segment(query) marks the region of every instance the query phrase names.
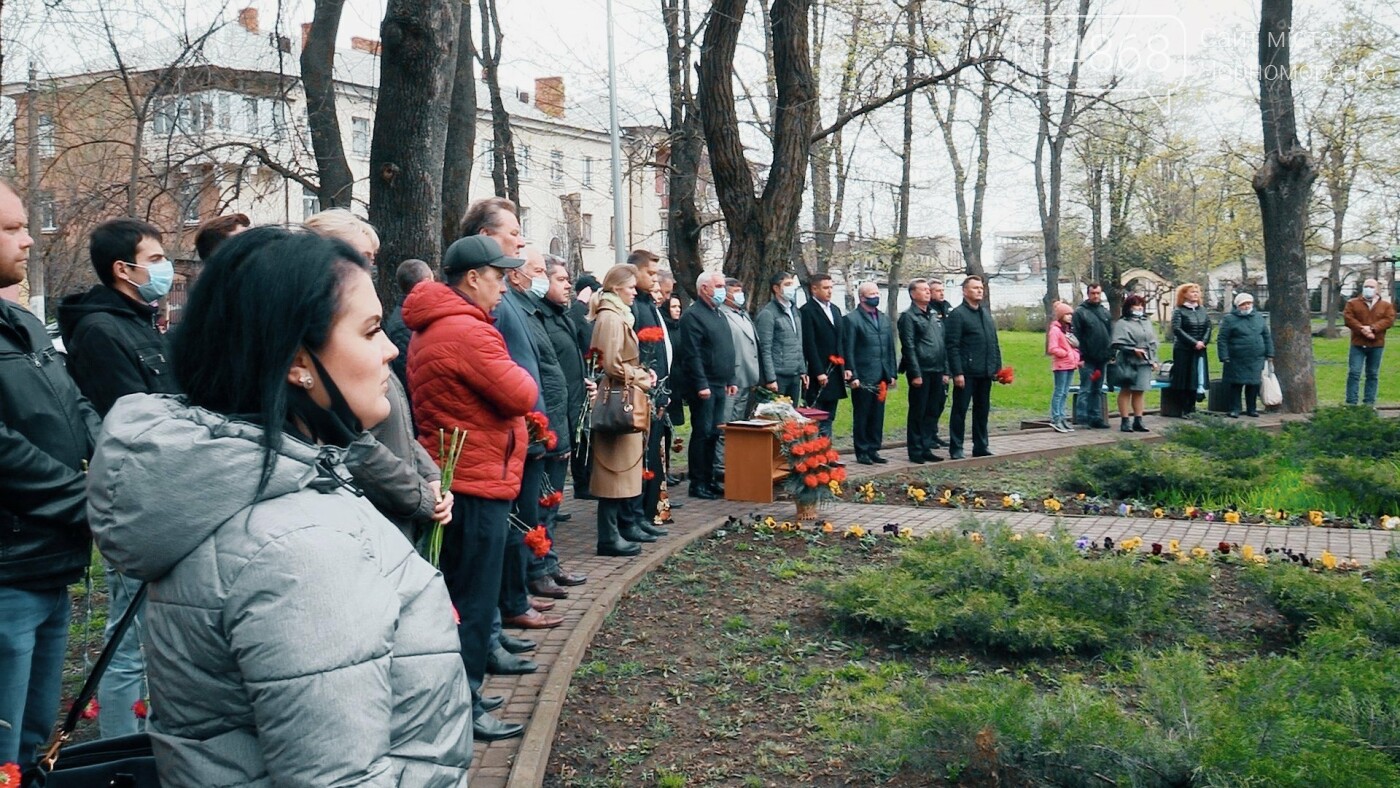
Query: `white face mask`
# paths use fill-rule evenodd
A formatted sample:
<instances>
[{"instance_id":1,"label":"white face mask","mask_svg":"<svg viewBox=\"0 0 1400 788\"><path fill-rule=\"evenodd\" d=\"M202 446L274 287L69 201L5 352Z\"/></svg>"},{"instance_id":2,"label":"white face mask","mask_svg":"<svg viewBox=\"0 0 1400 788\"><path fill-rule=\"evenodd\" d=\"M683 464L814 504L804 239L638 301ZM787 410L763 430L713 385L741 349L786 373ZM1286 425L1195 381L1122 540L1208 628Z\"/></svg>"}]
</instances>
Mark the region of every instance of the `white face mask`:
<instances>
[{"instance_id":1,"label":"white face mask","mask_svg":"<svg viewBox=\"0 0 1400 788\"><path fill-rule=\"evenodd\" d=\"M1376 288L1368 286L1364 286L1362 290L1363 297L1369 300L1376 298Z\"/></svg>"},{"instance_id":2,"label":"white face mask","mask_svg":"<svg viewBox=\"0 0 1400 788\"><path fill-rule=\"evenodd\" d=\"M795 301L798 291L798 285L792 285L782 288L782 295L784 299L789 302Z\"/></svg>"},{"instance_id":3,"label":"white face mask","mask_svg":"<svg viewBox=\"0 0 1400 788\"><path fill-rule=\"evenodd\" d=\"M1134 309L1130 311L1133 318L1140 318L1144 316L1144 311L1139 309Z\"/></svg>"},{"instance_id":4,"label":"white face mask","mask_svg":"<svg viewBox=\"0 0 1400 788\"><path fill-rule=\"evenodd\" d=\"M1241 305L1238 310L1242 315L1248 315L1252 313L1253 309L1253 305Z\"/></svg>"}]
</instances>

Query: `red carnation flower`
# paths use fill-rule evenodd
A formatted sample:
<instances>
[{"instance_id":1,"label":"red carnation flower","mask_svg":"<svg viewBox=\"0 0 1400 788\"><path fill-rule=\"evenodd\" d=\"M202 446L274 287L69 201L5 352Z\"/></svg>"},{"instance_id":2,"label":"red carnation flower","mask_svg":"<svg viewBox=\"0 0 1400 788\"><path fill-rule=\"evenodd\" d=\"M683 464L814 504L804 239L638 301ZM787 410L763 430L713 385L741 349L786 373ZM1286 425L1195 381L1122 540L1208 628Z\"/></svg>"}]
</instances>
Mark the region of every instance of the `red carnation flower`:
<instances>
[{"instance_id":1,"label":"red carnation flower","mask_svg":"<svg viewBox=\"0 0 1400 788\"><path fill-rule=\"evenodd\" d=\"M546 434L545 441L546 448L551 451L557 448L558 442L558 436L556 432L550 429Z\"/></svg>"},{"instance_id":2,"label":"red carnation flower","mask_svg":"<svg viewBox=\"0 0 1400 788\"><path fill-rule=\"evenodd\" d=\"M1003 368L996 373L994 377L997 382L1004 385L1011 385L1014 381L1014 369L1009 366Z\"/></svg>"},{"instance_id":3,"label":"red carnation flower","mask_svg":"<svg viewBox=\"0 0 1400 788\"><path fill-rule=\"evenodd\" d=\"M818 428L816 424L811 422L809 422L804 426L803 431L808 436L814 435L818 432Z\"/></svg>"},{"instance_id":4,"label":"red carnation flower","mask_svg":"<svg viewBox=\"0 0 1400 788\"><path fill-rule=\"evenodd\" d=\"M100 703L94 698L89 700L88 704L84 708L80 715L81 719L88 720L96 719L100 712Z\"/></svg>"},{"instance_id":5,"label":"red carnation flower","mask_svg":"<svg viewBox=\"0 0 1400 788\"><path fill-rule=\"evenodd\" d=\"M815 488L818 484L818 480L816 476L811 474L804 475L803 481L806 487L811 488Z\"/></svg>"},{"instance_id":6,"label":"red carnation flower","mask_svg":"<svg viewBox=\"0 0 1400 788\"><path fill-rule=\"evenodd\" d=\"M820 484L828 484L831 480L831 476L828 472L822 471L824 472L819 473L817 477Z\"/></svg>"},{"instance_id":7,"label":"red carnation flower","mask_svg":"<svg viewBox=\"0 0 1400 788\"><path fill-rule=\"evenodd\" d=\"M642 479L645 481L649 481L655 479L655 473L649 469L645 469L642 474Z\"/></svg>"},{"instance_id":8,"label":"red carnation flower","mask_svg":"<svg viewBox=\"0 0 1400 788\"><path fill-rule=\"evenodd\" d=\"M17 764L13 763L5 763L0 768L0 786L19 786L21 779L21 773Z\"/></svg>"},{"instance_id":9,"label":"red carnation flower","mask_svg":"<svg viewBox=\"0 0 1400 788\"><path fill-rule=\"evenodd\" d=\"M547 531L542 525L538 525L525 534L524 539L526 546L530 548L533 554L538 558L543 558L548 554L551 548L552 544Z\"/></svg>"},{"instance_id":10,"label":"red carnation flower","mask_svg":"<svg viewBox=\"0 0 1400 788\"><path fill-rule=\"evenodd\" d=\"M877 395L877 401L882 403L886 401L888 394L888 383L885 381L881 381L878 388Z\"/></svg>"},{"instance_id":11,"label":"red carnation flower","mask_svg":"<svg viewBox=\"0 0 1400 788\"><path fill-rule=\"evenodd\" d=\"M804 445L800 443L793 445L790 450L793 455L800 456L806 453L806 449Z\"/></svg>"},{"instance_id":12,"label":"red carnation flower","mask_svg":"<svg viewBox=\"0 0 1400 788\"><path fill-rule=\"evenodd\" d=\"M640 342L654 343L658 343L665 340L665 332L663 328L658 326L644 328L637 332L637 337Z\"/></svg>"},{"instance_id":13,"label":"red carnation flower","mask_svg":"<svg viewBox=\"0 0 1400 788\"><path fill-rule=\"evenodd\" d=\"M148 707L146 701L143 699L139 699L133 704L132 708L133 712L138 719L147 719L148 715Z\"/></svg>"}]
</instances>

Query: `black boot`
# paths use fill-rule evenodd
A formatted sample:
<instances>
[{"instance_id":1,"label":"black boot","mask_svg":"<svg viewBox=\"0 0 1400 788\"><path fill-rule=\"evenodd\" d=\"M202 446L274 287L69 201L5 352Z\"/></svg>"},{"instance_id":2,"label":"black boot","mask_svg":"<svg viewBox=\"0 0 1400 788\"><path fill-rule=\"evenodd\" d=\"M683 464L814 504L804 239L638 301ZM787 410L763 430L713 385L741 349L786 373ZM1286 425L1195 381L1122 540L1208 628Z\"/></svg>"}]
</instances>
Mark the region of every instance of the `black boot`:
<instances>
[{"instance_id":1,"label":"black boot","mask_svg":"<svg viewBox=\"0 0 1400 788\"><path fill-rule=\"evenodd\" d=\"M1121 421L1120 432L1133 432L1129 417L1122 417Z\"/></svg>"},{"instance_id":2,"label":"black boot","mask_svg":"<svg viewBox=\"0 0 1400 788\"><path fill-rule=\"evenodd\" d=\"M626 527L619 530L619 535L625 540L636 543L652 543L657 541L657 537L645 532L642 527L636 524L628 524Z\"/></svg>"},{"instance_id":3,"label":"black boot","mask_svg":"<svg viewBox=\"0 0 1400 788\"><path fill-rule=\"evenodd\" d=\"M641 531L653 537L661 537L669 535L669 531L666 529L657 527L642 521L638 526Z\"/></svg>"},{"instance_id":4,"label":"black boot","mask_svg":"<svg viewBox=\"0 0 1400 788\"><path fill-rule=\"evenodd\" d=\"M602 556L618 556L625 557L639 555L641 550L639 545L622 539L619 533L618 520L621 508L627 502L617 499L599 499L597 519L597 555Z\"/></svg>"},{"instance_id":5,"label":"black boot","mask_svg":"<svg viewBox=\"0 0 1400 788\"><path fill-rule=\"evenodd\" d=\"M1133 432L1150 432L1150 429L1144 426L1142 421L1142 417L1134 417L1132 429Z\"/></svg>"}]
</instances>

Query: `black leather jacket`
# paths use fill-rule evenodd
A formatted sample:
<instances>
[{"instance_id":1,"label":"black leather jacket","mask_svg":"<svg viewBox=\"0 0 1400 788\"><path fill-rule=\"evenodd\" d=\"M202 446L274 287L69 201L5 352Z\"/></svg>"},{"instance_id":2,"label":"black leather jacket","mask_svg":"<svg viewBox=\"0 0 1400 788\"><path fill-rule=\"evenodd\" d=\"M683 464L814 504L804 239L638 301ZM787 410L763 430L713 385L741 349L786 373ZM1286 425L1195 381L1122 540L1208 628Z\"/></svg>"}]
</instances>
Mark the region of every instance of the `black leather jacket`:
<instances>
[{"instance_id":1,"label":"black leather jacket","mask_svg":"<svg viewBox=\"0 0 1400 788\"><path fill-rule=\"evenodd\" d=\"M90 457L101 425L96 413L79 391L37 317L18 306L0 299L0 585L38 590L60 588L79 579L90 560L91 547L86 517L86 477L83 464Z\"/></svg>"},{"instance_id":2,"label":"black leather jacket","mask_svg":"<svg viewBox=\"0 0 1400 788\"><path fill-rule=\"evenodd\" d=\"M907 373L910 378L921 378L926 374L940 374L946 371L946 355L943 319L932 306L926 311L915 305L900 314L898 322L901 350L901 370Z\"/></svg>"}]
</instances>

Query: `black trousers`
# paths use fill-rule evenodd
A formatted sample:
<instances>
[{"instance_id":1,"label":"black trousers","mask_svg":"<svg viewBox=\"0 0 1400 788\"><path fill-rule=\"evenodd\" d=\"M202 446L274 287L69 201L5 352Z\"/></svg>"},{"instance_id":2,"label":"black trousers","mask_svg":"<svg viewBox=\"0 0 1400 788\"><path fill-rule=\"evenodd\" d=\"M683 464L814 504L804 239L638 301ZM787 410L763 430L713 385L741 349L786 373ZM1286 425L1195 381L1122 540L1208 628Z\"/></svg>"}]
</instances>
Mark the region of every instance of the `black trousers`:
<instances>
[{"instance_id":1,"label":"black trousers","mask_svg":"<svg viewBox=\"0 0 1400 788\"><path fill-rule=\"evenodd\" d=\"M858 459L877 454L883 443L883 427L885 404L878 399L878 384L867 385L863 383L861 387L850 391L853 404L853 432L855 453Z\"/></svg>"},{"instance_id":2,"label":"black trousers","mask_svg":"<svg viewBox=\"0 0 1400 788\"><path fill-rule=\"evenodd\" d=\"M692 431L688 455L688 474L691 484L710 485L720 481L716 477L716 450L726 405L726 397L723 391L712 388L709 399L693 397L688 401Z\"/></svg>"},{"instance_id":3,"label":"black trousers","mask_svg":"<svg viewBox=\"0 0 1400 788\"><path fill-rule=\"evenodd\" d=\"M464 668L474 695L478 694L484 678L493 621L497 611L511 502L484 499L458 493L454 498L452 522L444 530L441 565L445 583L460 620L458 631Z\"/></svg>"},{"instance_id":4,"label":"black trousers","mask_svg":"<svg viewBox=\"0 0 1400 788\"><path fill-rule=\"evenodd\" d=\"M990 392L993 379L965 376L965 384L961 389L954 385L949 430L949 443L950 453L962 453L964 442L966 418L969 404L972 408L972 440L974 456L989 453L989 435L988 422L990 407Z\"/></svg>"},{"instance_id":5,"label":"black trousers","mask_svg":"<svg viewBox=\"0 0 1400 788\"><path fill-rule=\"evenodd\" d=\"M570 471L573 481L574 498L579 499L590 499L594 497L589 492L589 480L591 476L591 452L589 446L589 434L586 432L581 434L576 434L572 447L572 453L570 459Z\"/></svg>"},{"instance_id":6,"label":"black trousers","mask_svg":"<svg viewBox=\"0 0 1400 788\"><path fill-rule=\"evenodd\" d=\"M560 569L558 556L552 545L546 556L536 558L532 552L527 555L528 562L527 575L531 581L559 573ZM543 460L541 479L548 479L553 490L562 490L569 461L563 457L549 456ZM540 522L544 525L553 545L556 522L559 506L539 507ZM542 497L544 485L542 483L536 497Z\"/></svg>"},{"instance_id":7,"label":"black trousers","mask_svg":"<svg viewBox=\"0 0 1400 788\"><path fill-rule=\"evenodd\" d=\"M946 374L940 373L935 376L926 376L925 386L928 386L927 377L936 377L940 380L930 391L931 409L930 433L931 443L936 442L939 436L939 423L946 408L948 397L948 388L949 382Z\"/></svg>"},{"instance_id":8,"label":"black trousers","mask_svg":"<svg viewBox=\"0 0 1400 788\"><path fill-rule=\"evenodd\" d=\"M801 401L801 394L802 388L800 375L776 375L776 381L778 388L777 393L781 396L786 396L790 398L795 408Z\"/></svg>"},{"instance_id":9,"label":"black trousers","mask_svg":"<svg viewBox=\"0 0 1400 788\"><path fill-rule=\"evenodd\" d=\"M910 459L923 458L933 450L936 436L938 415L935 409L935 404L941 410L943 396L942 377L941 373L928 373L923 376L921 385L915 387L910 381L908 390L907 439L907 451Z\"/></svg>"},{"instance_id":10,"label":"black trousers","mask_svg":"<svg viewBox=\"0 0 1400 788\"><path fill-rule=\"evenodd\" d=\"M1241 392L1243 392L1246 406L1245 412L1257 412L1257 402L1260 391L1261 385L1233 384L1228 384L1227 406L1231 412L1240 412Z\"/></svg>"},{"instance_id":11,"label":"black trousers","mask_svg":"<svg viewBox=\"0 0 1400 788\"><path fill-rule=\"evenodd\" d=\"M664 456L670 445L670 430L664 427L663 422L653 421L651 430L647 433L645 468L653 474L651 480L643 479L641 500L644 522L651 523L657 512L662 484L665 476Z\"/></svg>"},{"instance_id":12,"label":"black trousers","mask_svg":"<svg viewBox=\"0 0 1400 788\"><path fill-rule=\"evenodd\" d=\"M530 606L527 584L532 554L524 544L524 535L518 528L510 527L503 562L502 578L499 593L500 614L505 618L529 612ZM544 468L543 456L529 457L525 461L520 492L512 507L518 520L531 528L541 523L539 500Z\"/></svg>"},{"instance_id":13,"label":"black trousers","mask_svg":"<svg viewBox=\"0 0 1400 788\"><path fill-rule=\"evenodd\" d=\"M819 423L819 434L828 438L832 438L833 426L840 401L839 399L833 399L829 400L820 400L813 402L811 406L824 411L828 413L828 417Z\"/></svg>"}]
</instances>

